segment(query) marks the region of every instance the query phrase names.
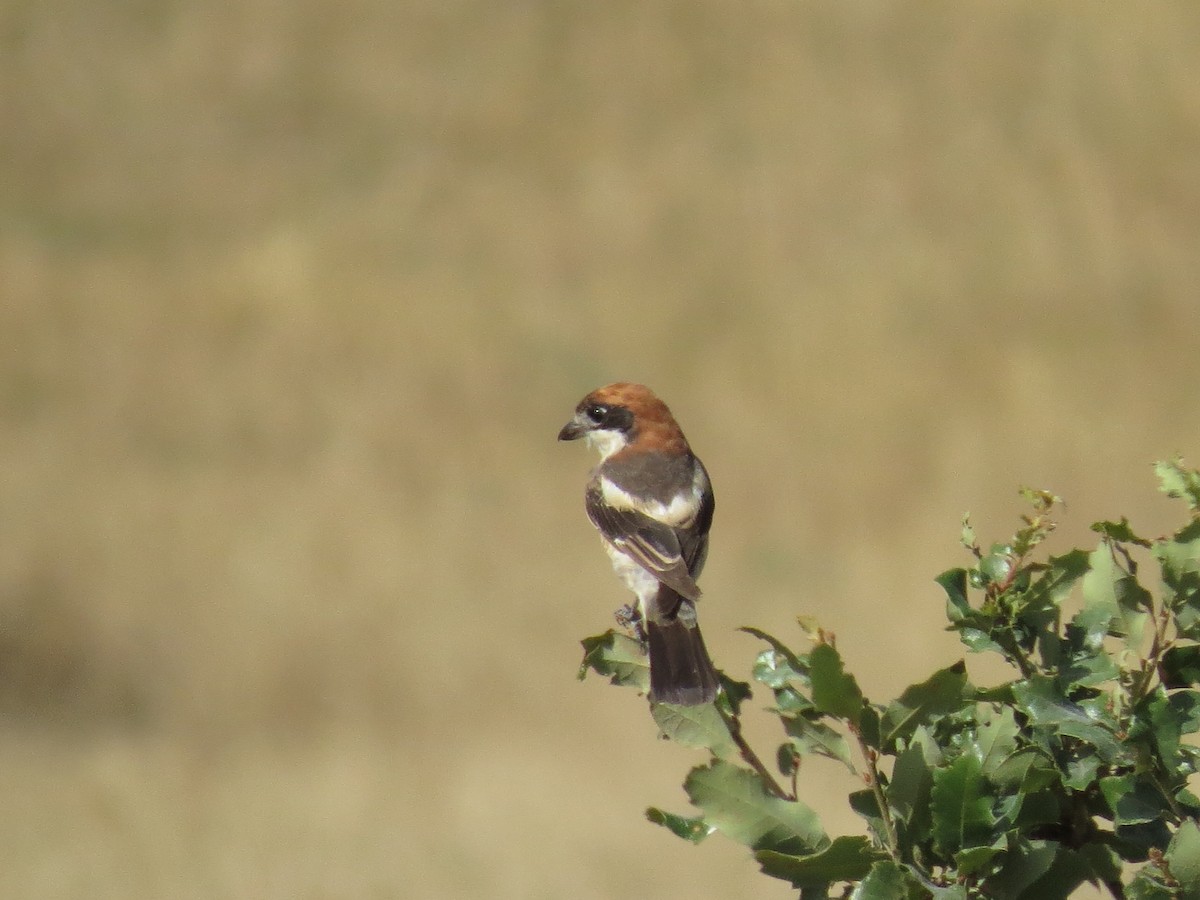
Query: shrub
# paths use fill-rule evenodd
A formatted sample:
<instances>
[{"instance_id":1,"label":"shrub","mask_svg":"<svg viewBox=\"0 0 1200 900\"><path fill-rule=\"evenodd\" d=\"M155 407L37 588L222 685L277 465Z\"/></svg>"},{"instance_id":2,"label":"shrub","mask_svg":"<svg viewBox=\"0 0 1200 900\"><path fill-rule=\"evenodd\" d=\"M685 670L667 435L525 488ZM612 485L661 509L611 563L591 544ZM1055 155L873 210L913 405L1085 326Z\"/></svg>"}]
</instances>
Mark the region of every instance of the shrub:
<instances>
[{"instance_id":1,"label":"shrub","mask_svg":"<svg viewBox=\"0 0 1200 900\"><path fill-rule=\"evenodd\" d=\"M997 653L1013 668L1012 679L986 688L970 683L963 661L938 670L887 703L872 703L845 669L833 635L806 618L798 620L809 650L801 652L759 629L744 628L764 645L751 667L754 690L769 689L783 738L769 768L742 736L741 715L752 695L751 685L722 676L723 690L716 703L701 707L653 706L651 712L665 737L709 752L712 759L688 773L683 787L698 816L647 809L649 820L696 844L718 831L750 848L765 874L791 882L803 899L845 895L860 900L903 898L1065 898L1085 881L1104 886L1113 896L1144 899L1200 897L1200 801L1187 785L1200 763L1200 751L1184 738L1200 730L1200 476L1177 460L1155 465L1162 491L1185 502L1191 514L1175 534L1149 539L1137 535L1126 519L1095 523L1098 546L1041 558L1041 545L1053 529L1058 498L1044 491L1022 491L1032 508L1012 538L984 549L965 518L961 536L971 564L939 575L949 624L971 653ZM828 836L816 812L797 798L795 776L804 758L814 755L834 759L867 787L850 794L849 806L866 821L864 835ZM648 673L643 647L628 634L612 630L585 640L581 678L590 670L644 692ZM1148 586L1142 570L1156 570Z\"/></svg>"}]
</instances>

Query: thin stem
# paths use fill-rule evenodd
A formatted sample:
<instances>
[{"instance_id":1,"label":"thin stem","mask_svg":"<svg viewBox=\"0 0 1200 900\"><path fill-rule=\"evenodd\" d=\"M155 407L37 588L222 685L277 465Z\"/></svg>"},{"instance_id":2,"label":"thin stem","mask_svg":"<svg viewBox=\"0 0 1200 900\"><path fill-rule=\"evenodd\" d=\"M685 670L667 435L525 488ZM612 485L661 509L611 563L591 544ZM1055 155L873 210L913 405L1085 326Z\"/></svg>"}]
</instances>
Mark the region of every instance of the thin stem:
<instances>
[{"instance_id":1,"label":"thin stem","mask_svg":"<svg viewBox=\"0 0 1200 900\"><path fill-rule=\"evenodd\" d=\"M858 728L850 724L849 729L855 738L866 765L869 784L874 796L885 830L889 855L897 862L901 862L901 853L897 833L890 809L883 791L879 771L876 764L878 755L866 742Z\"/></svg>"},{"instance_id":2,"label":"thin stem","mask_svg":"<svg viewBox=\"0 0 1200 900\"><path fill-rule=\"evenodd\" d=\"M1170 644L1166 635L1170 622L1170 610L1164 606L1154 617L1155 630L1151 646L1137 679L1130 692L1130 705L1133 706L1146 696L1155 675L1159 674L1162 658Z\"/></svg>"},{"instance_id":3,"label":"thin stem","mask_svg":"<svg viewBox=\"0 0 1200 900\"><path fill-rule=\"evenodd\" d=\"M726 711L719 702L715 705L718 712L725 723L732 739L738 748L742 759L757 773L766 789L775 796L784 800L793 801L797 798L782 788L745 739L742 732L740 721L737 715Z\"/></svg>"}]
</instances>

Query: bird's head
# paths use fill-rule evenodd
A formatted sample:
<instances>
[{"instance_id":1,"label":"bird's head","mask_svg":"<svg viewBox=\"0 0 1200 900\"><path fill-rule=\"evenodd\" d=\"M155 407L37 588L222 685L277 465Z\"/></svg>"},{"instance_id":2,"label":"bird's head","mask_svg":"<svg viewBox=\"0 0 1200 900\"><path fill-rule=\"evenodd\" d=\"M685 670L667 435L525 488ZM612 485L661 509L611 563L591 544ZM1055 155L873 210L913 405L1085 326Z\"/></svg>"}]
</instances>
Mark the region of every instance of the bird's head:
<instances>
[{"instance_id":1,"label":"bird's head","mask_svg":"<svg viewBox=\"0 0 1200 900\"><path fill-rule=\"evenodd\" d=\"M666 405L648 388L642 385L620 382L596 389L583 398L576 407L574 415L560 431L558 437L561 442L585 438L590 445L598 450L603 461L635 441L652 438L656 444L663 442L680 443L686 448L686 442Z\"/></svg>"}]
</instances>

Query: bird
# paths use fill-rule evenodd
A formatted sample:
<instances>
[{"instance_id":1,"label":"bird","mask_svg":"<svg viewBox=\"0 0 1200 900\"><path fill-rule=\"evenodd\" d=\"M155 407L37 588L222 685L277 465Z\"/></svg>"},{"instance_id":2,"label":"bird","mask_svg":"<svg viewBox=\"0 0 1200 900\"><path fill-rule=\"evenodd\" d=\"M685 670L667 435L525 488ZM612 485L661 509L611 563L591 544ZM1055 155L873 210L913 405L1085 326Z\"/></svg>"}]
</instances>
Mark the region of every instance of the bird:
<instances>
[{"instance_id":1,"label":"bird","mask_svg":"<svg viewBox=\"0 0 1200 900\"><path fill-rule=\"evenodd\" d=\"M649 653L650 702L694 707L712 702L720 689L718 675L705 646L697 620L696 604L702 594L696 582L706 561L715 503L710 477L665 403L644 385L618 381L590 392L577 404L573 416L557 434L560 441L584 440L601 455L584 492L587 516L598 531L618 578L637 596L636 627Z\"/></svg>"}]
</instances>

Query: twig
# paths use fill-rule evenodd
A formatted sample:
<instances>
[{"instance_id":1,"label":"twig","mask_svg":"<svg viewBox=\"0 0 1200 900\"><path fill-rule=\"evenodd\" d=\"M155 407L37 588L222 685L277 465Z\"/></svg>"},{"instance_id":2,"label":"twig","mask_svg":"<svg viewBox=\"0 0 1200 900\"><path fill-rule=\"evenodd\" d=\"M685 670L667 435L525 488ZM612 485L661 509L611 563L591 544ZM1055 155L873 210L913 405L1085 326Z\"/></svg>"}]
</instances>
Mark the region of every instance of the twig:
<instances>
[{"instance_id":1,"label":"twig","mask_svg":"<svg viewBox=\"0 0 1200 900\"><path fill-rule=\"evenodd\" d=\"M719 714L725 723L731 738L739 749L742 759L757 773L766 789L777 798L789 801L793 801L797 798L782 788L745 739L742 733L740 721L737 715L726 711L719 702L715 705Z\"/></svg>"},{"instance_id":2,"label":"twig","mask_svg":"<svg viewBox=\"0 0 1200 900\"><path fill-rule=\"evenodd\" d=\"M884 826L889 853L895 862L901 862L901 853L895 825L881 785L880 776L876 763L878 756L877 752L867 744L858 728L849 724L849 730L854 736L868 769L867 776Z\"/></svg>"}]
</instances>

